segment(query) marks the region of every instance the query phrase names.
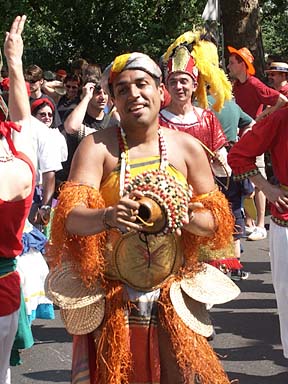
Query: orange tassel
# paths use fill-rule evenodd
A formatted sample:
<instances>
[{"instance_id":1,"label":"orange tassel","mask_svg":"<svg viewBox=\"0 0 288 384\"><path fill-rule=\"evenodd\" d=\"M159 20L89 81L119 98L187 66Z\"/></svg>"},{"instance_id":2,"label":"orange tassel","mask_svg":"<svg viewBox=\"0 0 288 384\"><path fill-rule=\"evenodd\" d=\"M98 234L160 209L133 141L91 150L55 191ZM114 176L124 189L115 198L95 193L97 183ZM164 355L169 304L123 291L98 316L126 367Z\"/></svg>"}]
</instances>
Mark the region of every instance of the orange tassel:
<instances>
[{"instance_id":1,"label":"orange tassel","mask_svg":"<svg viewBox=\"0 0 288 384\"><path fill-rule=\"evenodd\" d=\"M169 291L172 282L176 280L172 278L163 286L159 302L159 316L162 326L167 330L170 335L172 345L176 358L178 364L183 376L184 382L186 384L190 383L192 375L198 375L202 384L229 384L230 382L226 374L213 349L209 344L206 338L197 334L185 325L175 311L170 299Z\"/></svg>"},{"instance_id":2,"label":"orange tassel","mask_svg":"<svg viewBox=\"0 0 288 384\"><path fill-rule=\"evenodd\" d=\"M129 333L127 316L125 316L125 310L127 307L127 301L124 300L123 286L124 285L118 282L106 281L106 302L105 317L101 334L97 347L96 362L97 370L96 368L97 376L96 384L105 384L109 383L114 384L129 384L129 376L131 369L132 356L129 347Z\"/></svg>"},{"instance_id":3,"label":"orange tassel","mask_svg":"<svg viewBox=\"0 0 288 384\"><path fill-rule=\"evenodd\" d=\"M198 208L194 211L207 210L212 212L216 225L216 230L213 237L197 236L183 229L182 241L185 259L187 266L195 265L200 258L199 250L205 247L214 250L226 249L231 246L233 232L234 230L234 218L230 209L228 201L222 192L215 190L208 194L192 197L191 202L199 202L203 204L204 208ZM215 252L211 252L211 259L215 258ZM219 258L222 258L221 252L219 252Z\"/></svg>"}]
</instances>

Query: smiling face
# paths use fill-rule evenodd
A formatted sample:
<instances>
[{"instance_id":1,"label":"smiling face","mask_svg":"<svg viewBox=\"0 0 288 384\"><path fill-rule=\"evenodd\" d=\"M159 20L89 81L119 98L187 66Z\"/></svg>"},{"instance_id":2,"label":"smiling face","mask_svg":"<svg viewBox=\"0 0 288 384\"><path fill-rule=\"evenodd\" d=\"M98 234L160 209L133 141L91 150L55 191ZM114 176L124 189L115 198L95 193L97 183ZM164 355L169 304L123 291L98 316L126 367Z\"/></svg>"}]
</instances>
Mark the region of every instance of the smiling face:
<instances>
[{"instance_id":1,"label":"smiling face","mask_svg":"<svg viewBox=\"0 0 288 384\"><path fill-rule=\"evenodd\" d=\"M278 89L281 88L282 83L286 81L287 79L286 77L287 73L278 71L269 71L268 74L268 79L269 85L271 85L274 89Z\"/></svg>"},{"instance_id":2,"label":"smiling face","mask_svg":"<svg viewBox=\"0 0 288 384\"><path fill-rule=\"evenodd\" d=\"M47 105L40 109L39 109L35 116L38 120L42 121L46 126L51 127L53 120L53 112L50 106Z\"/></svg>"},{"instance_id":3,"label":"smiling face","mask_svg":"<svg viewBox=\"0 0 288 384\"><path fill-rule=\"evenodd\" d=\"M121 119L121 125L124 127L135 126L135 125L147 127L158 122L158 114L160 110L161 99L163 98L163 85L157 86L154 79L147 73L141 70L125 70L117 76L113 83L113 92L114 96L113 99L116 107Z\"/></svg>"},{"instance_id":4,"label":"smiling face","mask_svg":"<svg viewBox=\"0 0 288 384\"><path fill-rule=\"evenodd\" d=\"M184 104L192 102L192 96L197 87L197 85L189 74L182 72L174 72L169 76L167 84L167 88L170 94L173 103L179 103Z\"/></svg>"},{"instance_id":5,"label":"smiling face","mask_svg":"<svg viewBox=\"0 0 288 384\"><path fill-rule=\"evenodd\" d=\"M76 81L72 81L68 80L64 85L66 90L66 95L69 100L71 100L77 97L79 89L79 83Z\"/></svg>"}]
</instances>

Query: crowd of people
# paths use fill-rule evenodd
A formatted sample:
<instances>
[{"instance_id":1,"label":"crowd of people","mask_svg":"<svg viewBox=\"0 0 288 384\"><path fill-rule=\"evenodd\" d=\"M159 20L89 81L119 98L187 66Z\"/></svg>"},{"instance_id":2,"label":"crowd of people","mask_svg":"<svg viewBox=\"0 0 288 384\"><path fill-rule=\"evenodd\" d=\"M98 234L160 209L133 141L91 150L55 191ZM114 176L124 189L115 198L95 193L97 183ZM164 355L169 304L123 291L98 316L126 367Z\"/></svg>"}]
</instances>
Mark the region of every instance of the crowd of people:
<instances>
[{"instance_id":1,"label":"crowd of people","mask_svg":"<svg viewBox=\"0 0 288 384\"><path fill-rule=\"evenodd\" d=\"M220 66L214 37L202 31L189 31L180 36L169 46L157 65L149 56L137 52L120 55L102 72L100 65L81 59L75 60L69 70L43 71L36 63L23 68L22 60L23 48L22 33L26 18L18 16L7 33L4 46L7 68L1 71L0 94L0 173L3 181L0 186L0 214L5 220L0 231L0 384L11 383L9 365L20 364L19 350L32 346L31 322L37 318L54 319L53 303L59 306L65 327L73 335L72 384L177 383L225 384L229 380L209 342L215 333L208 313L211 306L234 299L241 292L233 282L249 278L240 261L242 237L255 242L267 238L265 226L266 197L271 204L270 245L272 274L278 307L284 356L288 358L288 325L286 275L287 264L288 188L286 159L288 63L273 60L266 70L268 83L264 84L255 76L254 59L249 49L229 47L228 77ZM266 178L264 154L268 151L271 155L274 173L273 186ZM255 206L255 217L244 203L246 198Z\"/></svg>"}]
</instances>

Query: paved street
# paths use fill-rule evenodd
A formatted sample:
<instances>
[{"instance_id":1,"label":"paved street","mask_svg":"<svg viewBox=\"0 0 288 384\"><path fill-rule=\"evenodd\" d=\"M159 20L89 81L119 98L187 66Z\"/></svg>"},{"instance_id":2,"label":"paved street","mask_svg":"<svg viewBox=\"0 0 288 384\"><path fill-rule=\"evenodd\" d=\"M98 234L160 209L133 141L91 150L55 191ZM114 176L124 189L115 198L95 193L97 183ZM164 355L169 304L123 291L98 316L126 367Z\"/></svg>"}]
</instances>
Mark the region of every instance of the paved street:
<instances>
[{"instance_id":1,"label":"paved street","mask_svg":"<svg viewBox=\"0 0 288 384\"><path fill-rule=\"evenodd\" d=\"M268 249L268 240L252 242L242 241L245 251L242 260L246 270L251 272L250 278L239 283L242 292L238 299L225 305L214 307L211 312L217 334L213 344L217 352L221 356L225 368L231 380L238 379L240 384L288 384L288 364L282 356L280 344L278 319L276 311L276 304L271 279ZM71 339L62 326L58 311L56 321L34 321L33 332L35 339L35 345L30 349L22 353L24 365L12 368L12 384L47 384L54 383L65 384L70 382L71 343Z\"/></svg>"}]
</instances>

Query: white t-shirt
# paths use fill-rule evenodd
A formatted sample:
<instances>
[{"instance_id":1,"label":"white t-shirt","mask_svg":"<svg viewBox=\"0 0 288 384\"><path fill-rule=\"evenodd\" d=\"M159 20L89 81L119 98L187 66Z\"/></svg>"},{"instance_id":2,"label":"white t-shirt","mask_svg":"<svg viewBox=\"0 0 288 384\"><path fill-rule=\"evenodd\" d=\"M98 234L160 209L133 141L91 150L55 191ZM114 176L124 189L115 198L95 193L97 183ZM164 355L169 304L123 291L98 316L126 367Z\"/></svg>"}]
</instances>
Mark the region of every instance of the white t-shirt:
<instances>
[{"instance_id":1,"label":"white t-shirt","mask_svg":"<svg viewBox=\"0 0 288 384\"><path fill-rule=\"evenodd\" d=\"M68 154L67 145L64 137L58 129L53 129L49 128L43 123L37 119L32 116L31 119L31 127L33 131L33 137L34 147L36 151L37 157L37 167L36 184L41 184L42 180L41 174L46 172L53 171L58 171L62 169L62 162L66 160Z\"/></svg>"}]
</instances>

